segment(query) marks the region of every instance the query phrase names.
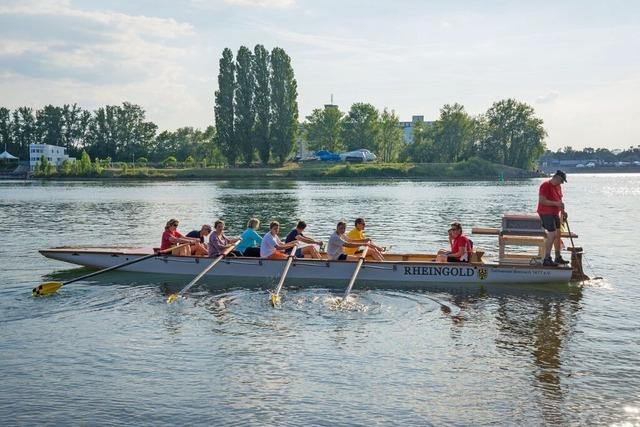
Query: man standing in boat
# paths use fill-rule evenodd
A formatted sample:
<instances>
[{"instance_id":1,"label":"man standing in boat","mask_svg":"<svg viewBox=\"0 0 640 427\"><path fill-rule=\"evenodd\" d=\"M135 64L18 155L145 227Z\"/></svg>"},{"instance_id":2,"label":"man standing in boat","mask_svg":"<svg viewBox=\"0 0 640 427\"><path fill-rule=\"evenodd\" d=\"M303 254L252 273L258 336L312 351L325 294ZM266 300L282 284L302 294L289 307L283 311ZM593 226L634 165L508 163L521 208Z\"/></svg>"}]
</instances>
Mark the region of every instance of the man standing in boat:
<instances>
[{"instance_id":1,"label":"man standing in boat","mask_svg":"<svg viewBox=\"0 0 640 427\"><path fill-rule=\"evenodd\" d=\"M540 216L543 228L546 230L545 253L545 257L543 261L543 266L556 266L560 264L568 264L568 262L562 258L560 251L561 251L560 226L561 222L560 215L565 215L561 184L567 182L566 175L563 171L557 170L550 180L543 182L539 188L539 198L537 212ZM555 260L551 259L551 250L555 243Z\"/></svg>"}]
</instances>

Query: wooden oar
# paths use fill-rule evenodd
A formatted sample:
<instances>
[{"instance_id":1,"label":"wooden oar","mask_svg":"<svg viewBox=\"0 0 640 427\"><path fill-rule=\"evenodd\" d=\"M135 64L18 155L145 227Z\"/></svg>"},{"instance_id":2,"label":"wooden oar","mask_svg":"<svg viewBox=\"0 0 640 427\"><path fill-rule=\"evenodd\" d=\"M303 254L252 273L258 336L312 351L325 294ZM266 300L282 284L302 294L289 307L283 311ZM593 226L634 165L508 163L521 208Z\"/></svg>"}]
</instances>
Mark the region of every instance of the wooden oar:
<instances>
[{"instance_id":1,"label":"wooden oar","mask_svg":"<svg viewBox=\"0 0 640 427\"><path fill-rule=\"evenodd\" d=\"M349 295L354 284L358 274L365 260L369 248L368 246L364 248L364 249L360 256L353 274L344 295L343 300L344 301L346 300Z\"/></svg>"},{"instance_id":2,"label":"wooden oar","mask_svg":"<svg viewBox=\"0 0 640 427\"><path fill-rule=\"evenodd\" d=\"M60 288L65 285L88 278L126 266L134 264L156 256L162 254L172 251L178 248L190 245L190 243L187 243L179 245L150 254L134 260L132 260L85 275L73 279L65 282L53 281L43 283L32 290L33 296L39 296L48 295L56 292Z\"/></svg>"},{"instance_id":3,"label":"wooden oar","mask_svg":"<svg viewBox=\"0 0 640 427\"><path fill-rule=\"evenodd\" d=\"M291 252L288 257L286 264L279 282L276 289L275 293L272 293L270 297L270 301L273 307L274 307L280 303L280 292L285 280L286 276L294 258L298 247L298 242L292 248Z\"/></svg>"},{"instance_id":4,"label":"wooden oar","mask_svg":"<svg viewBox=\"0 0 640 427\"><path fill-rule=\"evenodd\" d=\"M449 314L451 313L451 308L443 303L436 299L423 294L422 296L438 304L439 304L441 309L444 313Z\"/></svg>"},{"instance_id":5,"label":"wooden oar","mask_svg":"<svg viewBox=\"0 0 640 427\"><path fill-rule=\"evenodd\" d=\"M190 282L181 290L177 293L171 294L167 299L167 304L170 304L177 300L180 296L181 297L193 286L207 273L216 265L237 246L241 242L238 240L228 248L224 250L222 254L217 257L208 265Z\"/></svg>"}]
</instances>

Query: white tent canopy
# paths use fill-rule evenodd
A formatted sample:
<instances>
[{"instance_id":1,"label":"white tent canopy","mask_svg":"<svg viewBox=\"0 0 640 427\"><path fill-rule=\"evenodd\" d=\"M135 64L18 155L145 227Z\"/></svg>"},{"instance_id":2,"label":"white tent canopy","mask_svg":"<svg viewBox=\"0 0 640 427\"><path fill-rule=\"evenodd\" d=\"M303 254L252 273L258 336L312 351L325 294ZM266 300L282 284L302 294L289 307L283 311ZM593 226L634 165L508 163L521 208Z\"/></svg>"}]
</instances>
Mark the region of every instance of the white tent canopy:
<instances>
[{"instance_id":1,"label":"white tent canopy","mask_svg":"<svg viewBox=\"0 0 640 427\"><path fill-rule=\"evenodd\" d=\"M3 160L12 160L17 159L19 158L12 155L5 150L4 152L0 153L0 159Z\"/></svg>"}]
</instances>

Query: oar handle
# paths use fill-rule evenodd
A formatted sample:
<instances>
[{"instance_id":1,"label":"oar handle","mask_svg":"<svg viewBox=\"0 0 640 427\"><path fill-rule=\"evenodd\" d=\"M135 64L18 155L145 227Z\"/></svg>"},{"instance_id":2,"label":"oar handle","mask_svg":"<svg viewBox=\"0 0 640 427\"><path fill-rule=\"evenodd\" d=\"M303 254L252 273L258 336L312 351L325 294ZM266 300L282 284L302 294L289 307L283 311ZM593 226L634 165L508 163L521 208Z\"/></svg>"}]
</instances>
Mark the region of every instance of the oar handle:
<instances>
[{"instance_id":1,"label":"oar handle","mask_svg":"<svg viewBox=\"0 0 640 427\"><path fill-rule=\"evenodd\" d=\"M343 299L346 299L350 293L351 290L354 284L358 274L365 260L369 247L370 246L366 246L361 254L356 267L344 295Z\"/></svg>"},{"instance_id":2,"label":"oar handle","mask_svg":"<svg viewBox=\"0 0 640 427\"><path fill-rule=\"evenodd\" d=\"M72 279L63 283L65 285L88 278L107 272L123 267L157 256L159 254L163 254L184 246L190 245L188 243L175 246L164 250L158 251L148 255L121 263L116 265Z\"/></svg>"}]
</instances>

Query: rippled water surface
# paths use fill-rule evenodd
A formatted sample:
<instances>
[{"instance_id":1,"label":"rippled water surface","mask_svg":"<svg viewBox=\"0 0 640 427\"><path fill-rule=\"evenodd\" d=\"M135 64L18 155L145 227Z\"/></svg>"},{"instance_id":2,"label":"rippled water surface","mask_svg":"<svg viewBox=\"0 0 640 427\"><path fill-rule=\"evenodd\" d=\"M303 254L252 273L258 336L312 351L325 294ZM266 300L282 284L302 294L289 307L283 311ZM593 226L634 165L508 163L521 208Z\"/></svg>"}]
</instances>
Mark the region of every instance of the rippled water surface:
<instances>
[{"instance_id":1,"label":"rippled water surface","mask_svg":"<svg viewBox=\"0 0 640 427\"><path fill-rule=\"evenodd\" d=\"M180 218L182 232L224 218L230 234L239 233L250 216L280 220L288 230L298 218L307 220L309 233L325 241L337 220L366 216L368 234L395 251L433 251L446 245L446 224L457 218L466 226L499 226L501 213L534 211L539 180L498 184L494 182L256 182L38 182L0 181L0 211L2 215L0 326L0 425L128 424L163 425L441 425L550 424L640 425L640 281L638 277L640 198L640 175L572 175L564 190L572 231L579 233L578 243L586 249L587 273L604 277L569 289L473 290L456 293L354 289L355 303L350 311L338 309L331 303L340 290L317 288L287 289L280 310L269 307L267 287L248 288L229 283L220 291L196 286L187 299L168 307L164 298L190 280L114 272L65 286L54 297L32 298L31 287L51 277L69 279L88 271L39 256L37 249L65 245L157 246L164 223L171 217ZM474 242L491 256L497 253L495 237L475 236ZM455 316L443 313L435 300L453 307Z\"/></svg>"}]
</instances>

